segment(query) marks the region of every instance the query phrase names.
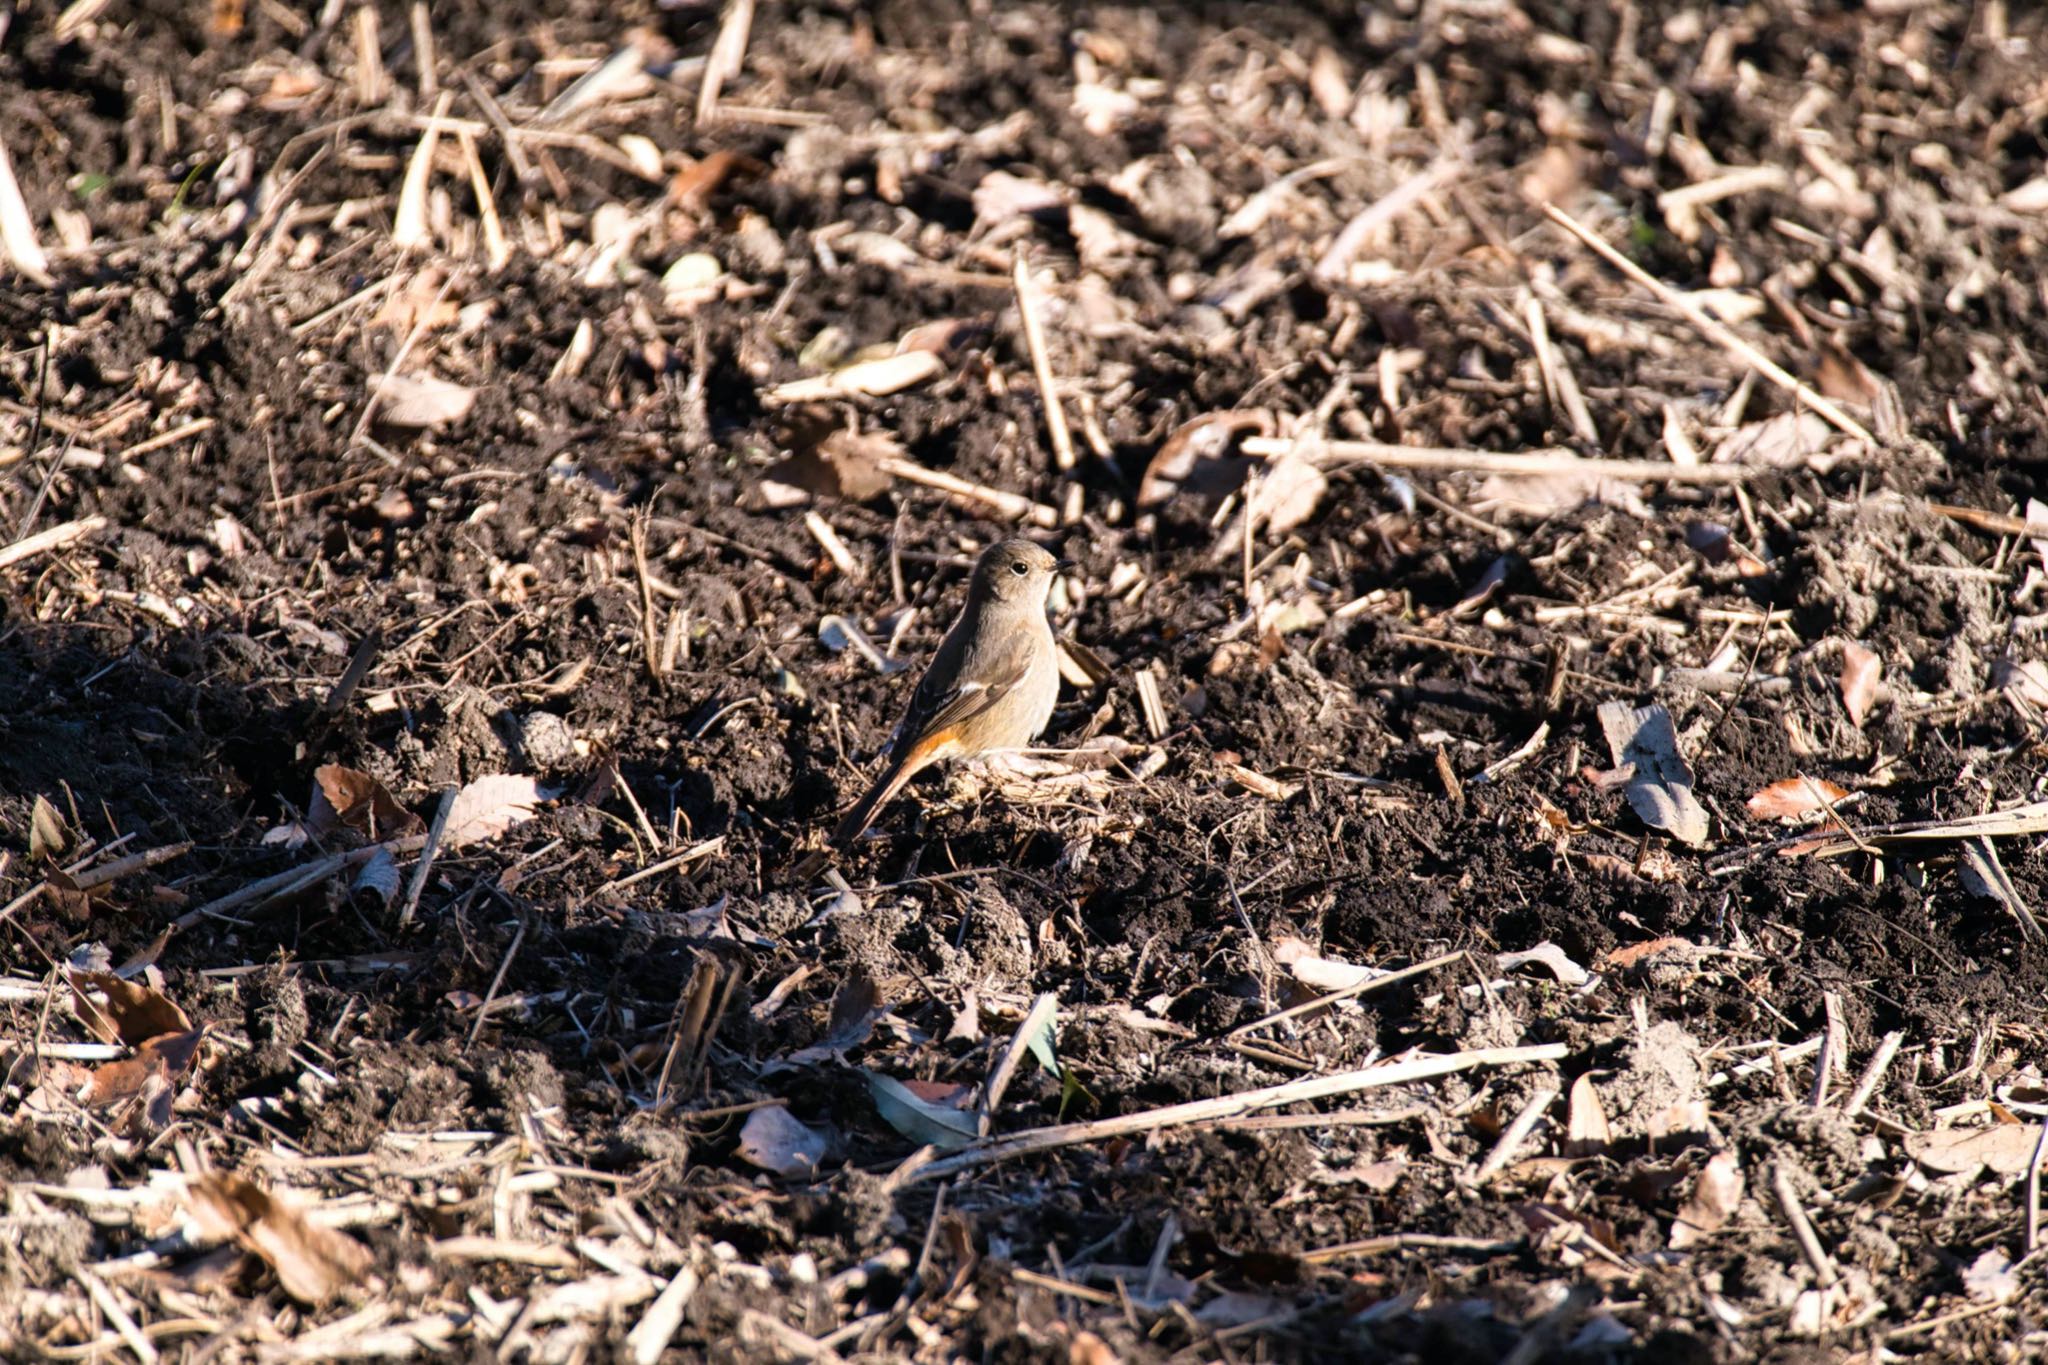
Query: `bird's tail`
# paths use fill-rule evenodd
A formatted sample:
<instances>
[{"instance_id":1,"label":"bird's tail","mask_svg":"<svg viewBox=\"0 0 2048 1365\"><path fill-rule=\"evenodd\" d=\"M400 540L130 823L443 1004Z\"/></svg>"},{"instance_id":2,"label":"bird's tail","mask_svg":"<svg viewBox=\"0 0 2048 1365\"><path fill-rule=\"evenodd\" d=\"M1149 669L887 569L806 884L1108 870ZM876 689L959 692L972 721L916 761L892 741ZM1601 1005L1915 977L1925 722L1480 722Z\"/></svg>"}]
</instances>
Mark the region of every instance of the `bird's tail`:
<instances>
[{"instance_id":1,"label":"bird's tail","mask_svg":"<svg viewBox=\"0 0 2048 1365\"><path fill-rule=\"evenodd\" d=\"M850 808L831 833L831 843L837 846L848 844L866 831L878 810L898 793L918 769L908 764L897 762L891 764L860 799Z\"/></svg>"}]
</instances>

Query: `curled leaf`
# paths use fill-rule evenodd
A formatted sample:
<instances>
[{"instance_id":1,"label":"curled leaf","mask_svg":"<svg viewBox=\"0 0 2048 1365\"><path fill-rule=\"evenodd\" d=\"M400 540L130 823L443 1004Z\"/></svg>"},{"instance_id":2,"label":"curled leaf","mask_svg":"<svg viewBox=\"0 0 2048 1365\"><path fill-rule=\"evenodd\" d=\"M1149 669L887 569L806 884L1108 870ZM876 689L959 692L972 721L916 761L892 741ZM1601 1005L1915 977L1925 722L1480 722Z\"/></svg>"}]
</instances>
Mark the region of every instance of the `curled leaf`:
<instances>
[{"instance_id":1,"label":"curled leaf","mask_svg":"<svg viewBox=\"0 0 2048 1365\"><path fill-rule=\"evenodd\" d=\"M778 1104L751 1111L741 1130L737 1154L751 1164L780 1176L799 1177L815 1175L827 1151L826 1136L796 1119L786 1107Z\"/></svg>"},{"instance_id":2,"label":"curled leaf","mask_svg":"<svg viewBox=\"0 0 2048 1365\"><path fill-rule=\"evenodd\" d=\"M865 1072L871 1095L881 1117L900 1133L921 1145L930 1145L949 1151L962 1149L978 1139L978 1121L976 1116L955 1106L922 1096L905 1083L875 1072Z\"/></svg>"},{"instance_id":3,"label":"curled leaf","mask_svg":"<svg viewBox=\"0 0 2048 1365\"><path fill-rule=\"evenodd\" d=\"M301 1208L239 1176L211 1171L189 1182L186 1199L203 1236L211 1241L230 1241L263 1260L277 1274L280 1284L294 1299L309 1305L325 1304L364 1276L371 1265L369 1249L339 1231L313 1223Z\"/></svg>"},{"instance_id":4,"label":"curled leaf","mask_svg":"<svg viewBox=\"0 0 2048 1365\"><path fill-rule=\"evenodd\" d=\"M1847 799L1850 793L1834 783L1818 778L1799 776L1772 783L1753 794L1746 803L1747 812L1756 819L1792 819L1827 810L1832 805Z\"/></svg>"}]
</instances>

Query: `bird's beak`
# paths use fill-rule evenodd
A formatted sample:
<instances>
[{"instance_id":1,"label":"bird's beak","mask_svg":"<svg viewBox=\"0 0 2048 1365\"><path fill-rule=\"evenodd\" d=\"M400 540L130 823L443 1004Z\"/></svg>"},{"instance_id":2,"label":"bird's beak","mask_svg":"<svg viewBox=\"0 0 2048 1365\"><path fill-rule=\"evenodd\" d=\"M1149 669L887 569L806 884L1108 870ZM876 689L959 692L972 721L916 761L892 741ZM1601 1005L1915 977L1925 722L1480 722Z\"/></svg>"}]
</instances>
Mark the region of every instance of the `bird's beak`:
<instances>
[{"instance_id":1,"label":"bird's beak","mask_svg":"<svg viewBox=\"0 0 2048 1365\"><path fill-rule=\"evenodd\" d=\"M1062 573L1070 571L1078 567L1078 561L1071 559L1059 559L1054 566L1055 571Z\"/></svg>"}]
</instances>

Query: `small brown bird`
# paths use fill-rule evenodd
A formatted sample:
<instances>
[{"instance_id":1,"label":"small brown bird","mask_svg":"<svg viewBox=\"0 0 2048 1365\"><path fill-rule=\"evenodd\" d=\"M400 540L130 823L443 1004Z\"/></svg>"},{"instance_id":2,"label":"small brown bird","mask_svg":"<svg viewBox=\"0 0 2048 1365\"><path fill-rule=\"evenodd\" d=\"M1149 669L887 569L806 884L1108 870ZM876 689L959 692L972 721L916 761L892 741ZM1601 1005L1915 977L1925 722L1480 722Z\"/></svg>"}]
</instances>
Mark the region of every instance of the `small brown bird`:
<instances>
[{"instance_id":1,"label":"small brown bird","mask_svg":"<svg viewBox=\"0 0 2048 1365\"><path fill-rule=\"evenodd\" d=\"M834 829L831 842L843 845L865 832L877 811L921 771L939 761L1025 747L1042 732L1054 711L1059 685L1056 642L1046 615L1046 600L1055 572L1068 566L1035 543L1014 537L989 547L976 562L963 609L937 649L891 739L879 777Z\"/></svg>"}]
</instances>

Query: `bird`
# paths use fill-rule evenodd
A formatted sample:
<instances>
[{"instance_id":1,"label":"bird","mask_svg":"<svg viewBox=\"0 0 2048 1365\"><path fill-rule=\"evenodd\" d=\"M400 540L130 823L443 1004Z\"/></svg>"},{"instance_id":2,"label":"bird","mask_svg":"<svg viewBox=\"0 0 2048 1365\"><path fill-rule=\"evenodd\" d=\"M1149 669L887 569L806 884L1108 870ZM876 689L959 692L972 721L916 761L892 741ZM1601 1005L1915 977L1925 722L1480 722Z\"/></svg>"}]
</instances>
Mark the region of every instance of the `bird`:
<instances>
[{"instance_id":1,"label":"bird","mask_svg":"<svg viewBox=\"0 0 2048 1365\"><path fill-rule=\"evenodd\" d=\"M1059 690L1058 649L1045 609L1055 574L1073 566L1030 540L1012 537L991 545L980 555L972 573L964 606L931 658L888 745L878 777L835 826L830 842L843 847L867 831L877 812L915 776L937 762L1025 747L1043 731L1053 713Z\"/></svg>"}]
</instances>

